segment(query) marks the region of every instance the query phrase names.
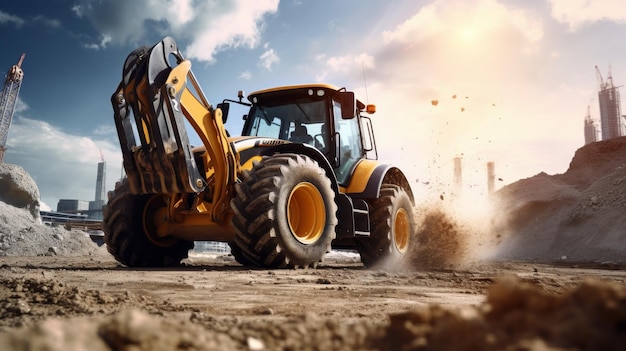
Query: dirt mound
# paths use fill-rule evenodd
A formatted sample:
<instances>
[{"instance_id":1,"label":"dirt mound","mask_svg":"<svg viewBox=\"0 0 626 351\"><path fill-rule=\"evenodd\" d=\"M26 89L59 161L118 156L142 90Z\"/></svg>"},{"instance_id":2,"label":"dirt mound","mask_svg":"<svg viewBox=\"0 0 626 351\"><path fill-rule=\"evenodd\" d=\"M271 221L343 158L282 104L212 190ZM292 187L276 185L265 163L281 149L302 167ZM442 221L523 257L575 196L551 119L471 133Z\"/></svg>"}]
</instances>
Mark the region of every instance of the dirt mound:
<instances>
[{"instance_id":1,"label":"dirt mound","mask_svg":"<svg viewBox=\"0 0 626 351\"><path fill-rule=\"evenodd\" d=\"M505 277L492 286L488 291L486 303L475 309L468 309L460 312L448 310L436 305L432 305L420 310L390 316L390 325L387 331L386 340L396 350L536 350L621 350L626 340L624 325L626 321L626 289L622 286L611 283L590 280L559 296L551 295L533 285L521 282L517 277Z\"/></svg>"},{"instance_id":2,"label":"dirt mound","mask_svg":"<svg viewBox=\"0 0 626 351\"><path fill-rule=\"evenodd\" d=\"M575 185L578 189L583 190L591 185L605 175L611 173L617 168L626 164L626 136L588 144L577 150L566 173L554 177L570 184Z\"/></svg>"},{"instance_id":3,"label":"dirt mound","mask_svg":"<svg viewBox=\"0 0 626 351\"><path fill-rule=\"evenodd\" d=\"M494 256L498 259L507 259L545 261L563 260L625 263L626 259L626 179L626 137L622 137L586 145L577 151L566 173L552 176L542 173L507 186L495 193L494 206L497 215L494 219L493 231L505 239Z\"/></svg>"},{"instance_id":4,"label":"dirt mound","mask_svg":"<svg viewBox=\"0 0 626 351\"><path fill-rule=\"evenodd\" d=\"M61 227L49 227L41 223L39 212L39 191L34 181L21 167L8 164L0 164L0 256L78 255L90 255L103 253L101 249L90 239L87 233L80 231L69 231Z\"/></svg>"}]
</instances>

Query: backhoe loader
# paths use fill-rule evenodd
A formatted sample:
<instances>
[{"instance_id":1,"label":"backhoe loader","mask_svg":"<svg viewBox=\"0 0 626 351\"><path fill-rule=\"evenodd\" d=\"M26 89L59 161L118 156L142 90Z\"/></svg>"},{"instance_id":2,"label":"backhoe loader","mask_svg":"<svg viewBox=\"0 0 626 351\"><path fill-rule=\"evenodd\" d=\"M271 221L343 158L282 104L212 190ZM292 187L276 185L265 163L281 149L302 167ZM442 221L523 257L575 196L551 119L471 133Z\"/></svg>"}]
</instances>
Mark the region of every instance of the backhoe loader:
<instances>
[{"instance_id":1,"label":"backhoe loader","mask_svg":"<svg viewBox=\"0 0 626 351\"><path fill-rule=\"evenodd\" d=\"M405 175L396 167L378 161L371 119L364 115L375 113L375 107L358 101L353 92L327 84L313 84L277 87L250 93L245 103L241 92L238 101L225 99L215 107L209 103L191 69L191 61L184 59L173 38L167 37L153 46L138 48L129 54L124 64L122 79L111 98L126 176L115 185L104 208L103 230L108 251L121 263L130 267L158 267L176 265L186 258L195 241L227 241L235 260L244 265L271 268L314 268L332 248L357 250L364 264L370 267L388 258L401 259L408 254L415 230L413 194ZM229 136L224 125L232 102L249 107L240 136ZM201 145L191 146L185 122L199 137Z\"/></svg>"}]
</instances>

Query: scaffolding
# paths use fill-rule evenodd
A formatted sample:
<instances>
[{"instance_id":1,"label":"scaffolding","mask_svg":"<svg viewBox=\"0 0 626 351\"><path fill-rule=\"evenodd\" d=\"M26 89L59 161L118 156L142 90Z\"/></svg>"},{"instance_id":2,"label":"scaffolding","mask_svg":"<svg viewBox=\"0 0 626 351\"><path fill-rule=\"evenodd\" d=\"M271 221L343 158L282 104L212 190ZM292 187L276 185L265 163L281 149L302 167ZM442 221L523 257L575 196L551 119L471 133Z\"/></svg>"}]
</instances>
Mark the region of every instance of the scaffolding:
<instances>
[{"instance_id":1,"label":"scaffolding","mask_svg":"<svg viewBox=\"0 0 626 351\"><path fill-rule=\"evenodd\" d=\"M598 96L599 100L601 127L602 140L606 140L622 136L624 136L624 128L622 124L621 118L619 86L614 86L610 67L609 72L606 80L603 80L602 76L597 66L596 67L596 72L599 88Z\"/></svg>"},{"instance_id":2,"label":"scaffolding","mask_svg":"<svg viewBox=\"0 0 626 351\"><path fill-rule=\"evenodd\" d=\"M590 106L588 106L587 111L584 122L584 127L585 145L594 142L598 141L598 129L595 120L591 116L590 110Z\"/></svg>"},{"instance_id":3,"label":"scaffolding","mask_svg":"<svg viewBox=\"0 0 626 351\"><path fill-rule=\"evenodd\" d=\"M3 89L0 96L0 164L3 162L4 154L6 150L6 143L9 129L11 124L16 103L23 77L23 73L21 66L26 54L22 54L17 64L12 66L7 75L5 80Z\"/></svg>"}]
</instances>

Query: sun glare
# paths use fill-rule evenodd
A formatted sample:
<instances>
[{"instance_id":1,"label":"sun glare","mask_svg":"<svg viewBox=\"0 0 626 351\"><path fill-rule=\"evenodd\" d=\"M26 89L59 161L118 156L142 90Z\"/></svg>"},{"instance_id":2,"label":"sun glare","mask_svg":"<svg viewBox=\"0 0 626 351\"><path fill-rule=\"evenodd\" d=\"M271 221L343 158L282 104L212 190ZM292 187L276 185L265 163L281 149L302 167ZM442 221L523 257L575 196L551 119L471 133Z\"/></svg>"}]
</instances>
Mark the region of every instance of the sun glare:
<instances>
[{"instance_id":1,"label":"sun glare","mask_svg":"<svg viewBox=\"0 0 626 351\"><path fill-rule=\"evenodd\" d=\"M474 29L473 28L465 27L461 29L461 38L466 42L473 42L476 36L476 33Z\"/></svg>"}]
</instances>

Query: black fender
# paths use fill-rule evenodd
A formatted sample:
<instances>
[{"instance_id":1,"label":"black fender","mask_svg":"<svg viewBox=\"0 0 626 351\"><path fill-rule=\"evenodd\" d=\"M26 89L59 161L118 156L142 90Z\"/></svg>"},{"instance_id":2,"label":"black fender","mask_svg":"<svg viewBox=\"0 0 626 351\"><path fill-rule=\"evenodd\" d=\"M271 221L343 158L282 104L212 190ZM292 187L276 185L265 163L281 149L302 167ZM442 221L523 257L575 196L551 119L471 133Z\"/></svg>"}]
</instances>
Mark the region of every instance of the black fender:
<instances>
[{"instance_id":1,"label":"black fender","mask_svg":"<svg viewBox=\"0 0 626 351\"><path fill-rule=\"evenodd\" d=\"M326 174L331 181L332 189L339 194L339 189L336 177L333 169L325 155L314 147L307 144L293 143L276 139L257 138L247 139L234 143L234 147L239 152L240 164L244 164L250 159L256 156L270 156L279 153L292 153L305 155L315 160L325 170Z\"/></svg>"},{"instance_id":2,"label":"black fender","mask_svg":"<svg viewBox=\"0 0 626 351\"><path fill-rule=\"evenodd\" d=\"M351 197L361 199L369 199L378 198L380 195L380 191L383 184L392 184L400 186L406 191L410 198L414 206L415 204L415 198L409 183L404 173L398 168L389 164L379 163L374 166L374 167L370 174L365 187L361 192L350 192L348 193ZM357 170L358 168L360 165L357 165Z\"/></svg>"}]
</instances>

